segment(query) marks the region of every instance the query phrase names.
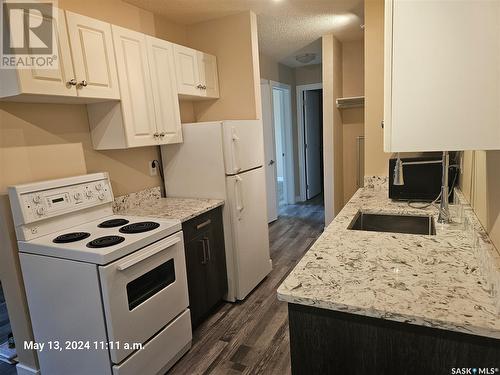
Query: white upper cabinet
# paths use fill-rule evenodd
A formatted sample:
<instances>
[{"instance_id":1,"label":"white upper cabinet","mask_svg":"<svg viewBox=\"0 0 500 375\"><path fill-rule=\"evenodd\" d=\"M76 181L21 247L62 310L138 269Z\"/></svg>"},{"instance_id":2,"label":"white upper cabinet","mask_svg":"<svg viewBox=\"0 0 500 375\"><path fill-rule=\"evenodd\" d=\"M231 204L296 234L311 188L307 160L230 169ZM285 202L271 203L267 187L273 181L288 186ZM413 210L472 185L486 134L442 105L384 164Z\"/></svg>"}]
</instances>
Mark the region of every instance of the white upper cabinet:
<instances>
[{"instance_id":1,"label":"white upper cabinet","mask_svg":"<svg viewBox=\"0 0 500 375\"><path fill-rule=\"evenodd\" d=\"M47 95L69 97L77 97L76 87L69 82L75 78L67 33L64 12L55 8L56 19L46 15L42 16L53 26L55 39L53 42L58 51L58 69L0 69L0 97L11 100L26 101L45 101ZM28 17L35 18L40 16L30 12ZM40 20L32 19L33 24L39 24Z\"/></svg>"},{"instance_id":2,"label":"white upper cabinet","mask_svg":"<svg viewBox=\"0 0 500 375\"><path fill-rule=\"evenodd\" d=\"M500 1L386 0L385 31L385 72L384 147L386 152L411 151L473 150L500 149Z\"/></svg>"},{"instance_id":3,"label":"white upper cabinet","mask_svg":"<svg viewBox=\"0 0 500 375\"><path fill-rule=\"evenodd\" d=\"M199 74L198 61L198 51L190 48L174 44L175 64L177 75L178 94L192 96L201 96L201 82Z\"/></svg>"},{"instance_id":4,"label":"white upper cabinet","mask_svg":"<svg viewBox=\"0 0 500 375\"><path fill-rule=\"evenodd\" d=\"M114 149L158 145L182 142L182 135L174 63L173 49L171 43L144 35L144 34L112 25L112 31L120 88L121 102L112 102L87 105L94 149Z\"/></svg>"},{"instance_id":5,"label":"white upper cabinet","mask_svg":"<svg viewBox=\"0 0 500 375\"><path fill-rule=\"evenodd\" d=\"M219 97L219 88L216 59L214 55L210 55L184 46L174 45L175 62L177 77L178 94L182 97L193 98L208 98L210 99Z\"/></svg>"},{"instance_id":6,"label":"white upper cabinet","mask_svg":"<svg viewBox=\"0 0 500 375\"><path fill-rule=\"evenodd\" d=\"M207 98L219 98L219 89L217 68L216 57L212 55L201 52L198 52L199 72L200 79L203 84L203 90Z\"/></svg>"},{"instance_id":7,"label":"white upper cabinet","mask_svg":"<svg viewBox=\"0 0 500 375\"><path fill-rule=\"evenodd\" d=\"M79 96L91 98L97 98L120 99L120 97L112 37L111 25L104 22L67 11L66 13L68 33L72 52L75 76L77 82L76 86Z\"/></svg>"},{"instance_id":8,"label":"white upper cabinet","mask_svg":"<svg viewBox=\"0 0 500 375\"><path fill-rule=\"evenodd\" d=\"M175 68L173 48L172 43L159 39L151 37L147 37L147 46L154 100L156 124L157 125L158 141L162 144L178 143L182 142L182 134Z\"/></svg>"}]
</instances>

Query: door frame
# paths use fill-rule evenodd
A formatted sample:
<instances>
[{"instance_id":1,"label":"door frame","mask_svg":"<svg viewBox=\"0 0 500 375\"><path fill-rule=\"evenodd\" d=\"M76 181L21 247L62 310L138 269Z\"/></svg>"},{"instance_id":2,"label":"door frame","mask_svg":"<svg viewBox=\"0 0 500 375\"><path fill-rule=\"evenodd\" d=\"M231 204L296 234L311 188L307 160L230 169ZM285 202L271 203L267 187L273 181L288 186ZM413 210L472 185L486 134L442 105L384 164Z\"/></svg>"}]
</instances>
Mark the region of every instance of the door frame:
<instances>
[{"instance_id":1,"label":"door frame","mask_svg":"<svg viewBox=\"0 0 500 375\"><path fill-rule=\"evenodd\" d=\"M304 112L304 107L303 94L305 91L323 89L323 83L312 83L314 84L297 85L296 88L297 112L298 138L298 154L299 176L300 183L299 196L300 201L307 201L306 180L305 155L305 151Z\"/></svg>"},{"instance_id":2,"label":"door frame","mask_svg":"<svg viewBox=\"0 0 500 375\"><path fill-rule=\"evenodd\" d=\"M291 85L269 80L269 83L271 91L271 106L272 110L273 132L275 128L274 109L273 89L277 89L285 92L285 123L290 125L285 127L284 132L284 142L283 147L285 155L284 162L285 166L284 171L285 187L284 185L285 193L285 198L286 204L296 204L295 189L295 177L294 166L293 143L292 105L292 96Z\"/></svg>"}]
</instances>

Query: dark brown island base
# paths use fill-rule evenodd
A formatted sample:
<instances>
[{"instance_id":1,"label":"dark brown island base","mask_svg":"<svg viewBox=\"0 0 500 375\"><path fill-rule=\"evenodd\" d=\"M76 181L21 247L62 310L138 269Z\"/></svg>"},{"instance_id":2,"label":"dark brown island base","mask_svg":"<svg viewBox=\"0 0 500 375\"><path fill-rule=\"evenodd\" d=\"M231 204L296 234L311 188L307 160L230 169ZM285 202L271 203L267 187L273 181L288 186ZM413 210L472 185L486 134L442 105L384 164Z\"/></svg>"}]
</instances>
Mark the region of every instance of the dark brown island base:
<instances>
[{"instance_id":1,"label":"dark brown island base","mask_svg":"<svg viewBox=\"0 0 500 375\"><path fill-rule=\"evenodd\" d=\"M489 374L500 374L500 340L456 332L346 313L288 303L292 375L337 374L362 375L406 375Z\"/></svg>"}]
</instances>

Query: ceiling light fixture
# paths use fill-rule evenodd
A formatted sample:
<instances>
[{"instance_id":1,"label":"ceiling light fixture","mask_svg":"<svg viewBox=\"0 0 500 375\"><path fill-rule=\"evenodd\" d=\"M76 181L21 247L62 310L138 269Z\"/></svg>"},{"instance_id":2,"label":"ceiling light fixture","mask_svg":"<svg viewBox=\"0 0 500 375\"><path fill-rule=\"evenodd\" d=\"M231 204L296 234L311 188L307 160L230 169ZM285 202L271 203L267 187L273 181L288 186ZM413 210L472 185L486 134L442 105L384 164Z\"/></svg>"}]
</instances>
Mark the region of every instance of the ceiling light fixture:
<instances>
[{"instance_id":1,"label":"ceiling light fixture","mask_svg":"<svg viewBox=\"0 0 500 375\"><path fill-rule=\"evenodd\" d=\"M316 57L316 53L303 53L305 54L298 55L294 58L299 62L305 64L312 62Z\"/></svg>"}]
</instances>

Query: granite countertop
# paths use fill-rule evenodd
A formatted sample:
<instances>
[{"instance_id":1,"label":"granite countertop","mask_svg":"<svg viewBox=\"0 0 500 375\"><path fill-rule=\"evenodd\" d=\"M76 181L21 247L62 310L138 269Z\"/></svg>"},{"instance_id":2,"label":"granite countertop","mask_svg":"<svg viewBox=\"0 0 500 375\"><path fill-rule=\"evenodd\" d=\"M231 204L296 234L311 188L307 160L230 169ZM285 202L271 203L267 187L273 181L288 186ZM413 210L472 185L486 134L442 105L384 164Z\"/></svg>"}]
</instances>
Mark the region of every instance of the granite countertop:
<instances>
[{"instance_id":1,"label":"granite countertop","mask_svg":"<svg viewBox=\"0 0 500 375\"><path fill-rule=\"evenodd\" d=\"M500 280L500 258L469 206L464 206L464 224L441 225L437 223L438 208L432 207L424 210L414 209L404 203L391 201L388 197L387 183L375 184L369 182L366 188L359 190L304 256L278 289L278 298L282 301L389 320L455 331L500 339L500 307L498 288ZM436 235L432 236L361 231L346 229L360 210L364 212L415 215L433 215L436 220Z\"/></svg>"},{"instance_id":2,"label":"granite countertop","mask_svg":"<svg viewBox=\"0 0 500 375\"><path fill-rule=\"evenodd\" d=\"M168 218L177 219L183 222L200 215L224 204L224 200L215 199L193 198L182 198L170 197L162 198L159 187L148 189L116 198L113 205L113 209L116 214L162 218Z\"/></svg>"}]
</instances>

